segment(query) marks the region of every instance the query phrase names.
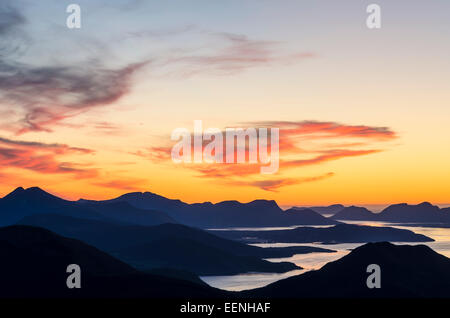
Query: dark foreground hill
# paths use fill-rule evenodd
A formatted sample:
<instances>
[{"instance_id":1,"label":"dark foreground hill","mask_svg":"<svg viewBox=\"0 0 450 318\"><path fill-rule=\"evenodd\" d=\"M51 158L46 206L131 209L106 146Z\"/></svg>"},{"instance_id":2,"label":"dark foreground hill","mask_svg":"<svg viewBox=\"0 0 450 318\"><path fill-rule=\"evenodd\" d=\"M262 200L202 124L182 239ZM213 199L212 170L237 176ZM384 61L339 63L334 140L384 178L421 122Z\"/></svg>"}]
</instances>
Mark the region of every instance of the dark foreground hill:
<instances>
[{"instance_id":1,"label":"dark foreground hill","mask_svg":"<svg viewBox=\"0 0 450 318\"><path fill-rule=\"evenodd\" d=\"M300 227L289 230L248 231L211 231L215 234L223 237L242 241L263 242L294 243L309 243L320 242L329 244L340 243L360 243L385 241L400 242L429 242L434 240L421 234L417 234L411 231L389 227L383 227L365 226L345 224L341 224L330 227L321 228L311 227Z\"/></svg>"},{"instance_id":2,"label":"dark foreground hill","mask_svg":"<svg viewBox=\"0 0 450 318\"><path fill-rule=\"evenodd\" d=\"M210 287L190 281L162 276L142 273L109 255L97 249L77 240L65 238L44 229L26 226L12 226L0 228L0 255L2 256L0 264L0 298L30 297L34 298L63 297L92 297L96 298L113 297L167 298L186 297L224 297L227 293ZM70 273L66 273L68 264L78 264L81 269L81 289L69 289L65 283Z\"/></svg>"},{"instance_id":3,"label":"dark foreground hill","mask_svg":"<svg viewBox=\"0 0 450 318\"><path fill-rule=\"evenodd\" d=\"M327 264L317 271L312 271L293 277L282 280L262 288L245 292L241 295L248 297L293 298L356 298L389 297L399 298L412 297L450 297L450 259L435 252L429 247L422 245L413 246L403 245L395 245L381 241L380 243L370 243L355 249L348 255L338 260ZM376 264L380 266L381 272L381 288L369 289L366 284L367 277L371 274L366 272L368 264Z\"/></svg>"},{"instance_id":4,"label":"dark foreground hill","mask_svg":"<svg viewBox=\"0 0 450 318\"><path fill-rule=\"evenodd\" d=\"M262 258L281 257L288 257L296 254L314 252L333 252L329 250L307 247L274 248L266 249L248 245L218 237L205 231L178 224L166 224L154 226L121 225L104 221L80 219L58 215L33 215L23 219L20 224L43 227L64 236L78 239L111 254L141 270L164 267L185 270L201 275L220 275L250 272L284 272L299 268L291 263L271 263Z\"/></svg>"}]
</instances>

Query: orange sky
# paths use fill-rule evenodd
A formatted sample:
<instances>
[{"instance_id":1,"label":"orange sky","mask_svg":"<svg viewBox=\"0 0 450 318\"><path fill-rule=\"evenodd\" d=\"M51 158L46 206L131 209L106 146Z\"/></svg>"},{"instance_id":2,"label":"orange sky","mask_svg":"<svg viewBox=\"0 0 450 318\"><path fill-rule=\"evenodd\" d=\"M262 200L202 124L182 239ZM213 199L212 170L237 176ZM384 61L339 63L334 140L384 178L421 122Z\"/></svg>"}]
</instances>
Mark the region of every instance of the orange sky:
<instances>
[{"instance_id":1,"label":"orange sky","mask_svg":"<svg viewBox=\"0 0 450 318\"><path fill-rule=\"evenodd\" d=\"M130 191L148 191L189 202L230 200L250 201L257 198L274 199L281 205L418 203L424 201L440 204L449 203L450 107L449 21L442 12L450 12L450 5L445 2L426 8L419 1L408 2L411 11L405 16L401 1L395 4L382 0L380 4L386 15L381 30L369 30L364 26L365 10L354 2L339 6L331 1L316 6L292 0L283 8L266 1L249 2L243 7L233 0L226 8L219 4L204 5L198 10L174 10L161 3L142 3L124 13L120 6L104 6L94 0L79 3L89 14L80 30L68 30L62 23L65 12L61 4L34 4L29 7L12 6L3 13L11 20L0 36L9 46L0 60L6 71L0 78L0 195L5 195L18 186L38 186L69 199L107 199ZM170 158L171 131L182 126L192 131L194 120L202 120L204 128L249 127L276 127L280 129L280 168L277 174L263 175L249 164L174 164Z\"/></svg>"}]
</instances>

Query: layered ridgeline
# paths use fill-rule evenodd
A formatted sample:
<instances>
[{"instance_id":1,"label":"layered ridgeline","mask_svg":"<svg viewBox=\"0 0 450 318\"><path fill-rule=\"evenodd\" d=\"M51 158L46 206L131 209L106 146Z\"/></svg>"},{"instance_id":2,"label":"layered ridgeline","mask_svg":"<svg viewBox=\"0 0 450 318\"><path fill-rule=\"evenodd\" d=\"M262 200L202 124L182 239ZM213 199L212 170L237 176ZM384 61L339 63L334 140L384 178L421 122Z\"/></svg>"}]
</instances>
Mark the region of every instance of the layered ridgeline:
<instances>
[{"instance_id":1,"label":"layered ridgeline","mask_svg":"<svg viewBox=\"0 0 450 318\"><path fill-rule=\"evenodd\" d=\"M154 195L158 202L174 201L188 209L169 213L162 204L144 208L132 200L86 201L74 202L61 199L38 188L19 188L0 200L0 225L15 223L23 224L0 228L0 254L9 256L2 258L1 284L1 297L181 297L230 297L237 295L227 293L205 286L196 275L214 275L250 272L284 272L298 267L291 263L272 263L263 259L286 257L301 253L333 251L301 246L282 248L261 248L236 242L250 236L262 241L287 242L322 242L326 243L384 241L431 241L430 238L409 231L385 227L358 226L339 223L328 227L302 227L280 231L207 231L179 224L182 211L187 211L186 218L197 217L192 206L214 206L220 217L233 209L220 210L225 207L239 206L239 214L245 214L238 222L249 222L248 214L257 220L252 226L264 223L259 220L269 215L268 219L279 217L277 210L298 222L300 217L315 218L315 222L330 221L309 208L301 213L292 210L283 211L272 201L254 201L247 204L231 201L214 204L208 203L192 205ZM251 295L244 293L238 296L269 296L274 293L291 297L303 296L297 289L308 289L309 279L300 277L320 277L310 283L319 287L340 279L343 270L346 274L359 270L363 263L364 278L367 263L375 263L387 268L394 265L394 272L404 265L409 277L419 277L402 289L395 285L385 293L364 294L359 289L361 285L352 285L312 290L310 297L358 295L363 296L430 296L437 295L447 288L447 276L442 276L441 272L449 273L448 260L424 247L403 252L403 246L393 249L391 244L368 244L371 249L366 253L360 253L362 248L357 249L345 258L327 265L319 271L309 273L260 290L250 291ZM79 264L83 271L83 288L79 290L68 289L65 284L67 276L65 269L68 264ZM274 214L267 209L259 215L256 207L262 202L264 206L272 206ZM438 287L432 292L422 280L426 280ZM342 263L346 265L338 268L339 272L324 270ZM223 217L220 224L227 224L229 218ZM421 295L417 287L425 284ZM388 272L386 278L394 277ZM446 213L443 208L438 213ZM360 284L360 280L350 283Z\"/></svg>"},{"instance_id":2,"label":"layered ridgeline","mask_svg":"<svg viewBox=\"0 0 450 318\"><path fill-rule=\"evenodd\" d=\"M325 206L321 206L301 207L293 207L293 209L302 210L309 209L314 211L323 215L333 215L339 212L345 208L345 206L341 204L331 204L333 205Z\"/></svg>"},{"instance_id":3,"label":"layered ridgeline","mask_svg":"<svg viewBox=\"0 0 450 318\"><path fill-rule=\"evenodd\" d=\"M273 263L263 259L267 258L289 257L293 255L314 252L334 252L330 250L311 247L303 247L273 248L267 249L251 246L215 236L205 231L178 224L165 224L154 226L123 225L112 222L75 218L67 216L42 214L29 216L21 220L19 224L43 227L66 237L75 238L109 253L141 270L147 270L164 267L190 271L199 275L226 275L250 272L283 272L300 268L289 262Z\"/></svg>"},{"instance_id":4,"label":"layered ridgeline","mask_svg":"<svg viewBox=\"0 0 450 318\"><path fill-rule=\"evenodd\" d=\"M250 272L284 272L299 268L295 264L286 262L273 263L263 259L272 257L288 257L295 254L315 252L331 252L330 250L307 247L263 249L242 244L216 237L203 231L178 224L164 212L153 209L146 210L135 207L124 201L90 202L76 202L64 200L37 188L19 188L0 200L0 224L7 225L13 223L42 227L64 236L78 239L113 255L141 270L152 270L163 267L189 271L199 275L220 275Z\"/></svg>"},{"instance_id":5,"label":"layered ridgeline","mask_svg":"<svg viewBox=\"0 0 450 318\"><path fill-rule=\"evenodd\" d=\"M44 214L57 214L95 220L113 220L119 222L133 223L145 225L153 225L165 223L176 223L173 219L163 212L150 209L143 210L135 207L125 202L113 202L101 205L83 205L76 202L65 200L44 191L38 187L34 187L26 189L19 187L9 194L0 199L0 226L10 225L15 223L24 217L31 215Z\"/></svg>"},{"instance_id":6,"label":"layered ridgeline","mask_svg":"<svg viewBox=\"0 0 450 318\"><path fill-rule=\"evenodd\" d=\"M44 229L26 226L12 226L0 228L0 251L2 256L0 276L0 298L30 297L35 298L57 298L88 297L99 298L112 297L167 298L198 297L202 298L213 297L226 297L228 293L194 281L191 277L178 273L178 278L169 277L165 275L159 275L144 273L99 250L80 241L63 237ZM81 288L68 289L66 281L70 273L65 272L69 264L78 264L81 269Z\"/></svg>"},{"instance_id":7,"label":"layered ridgeline","mask_svg":"<svg viewBox=\"0 0 450 318\"><path fill-rule=\"evenodd\" d=\"M318 213L310 209L297 210L297 209L282 210L274 200L257 200L247 203L241 203L237 201L225 201L214 204L209 202L190 204L185 203L179 200L174 200L149 192L136 192L123 195L115 199L103 201L92 201L82 200L78 201L88 206L121 202L125 202L139 209L149 209L163 211L178 222L188 225L204 228L241 227L267 227L282 226L305 225L328 225L337 224L337 221L324 217Z\"/></svg>"},{"instance_id":8,"label":"layered ridgeline","mask_svg":"<svg viewBox=\"0 0 450 318\"><path fill-rule=\"evenodd\" d=\"M351 253L336 261L328 263L320 269L315 271L310 271L300 275L281 280L265 287L240 293L244 297L291 298L353 298L392 297L396 298L425 297L433 298L440 297L450 298L450 259L435 252L429 247L422 245L411 246L405 245L395 245L385 242L369 243L355 249ZM366 273L369 264L377 264L380 268L380 288L368 288L367 279L371 273Z\"/></svg>"},{"instance_id":9,"label":"layered ridgeline","mask_svg":"<svg viewBox=\"0 0 450 318\"><path fill-rule=\"evenodd\" d=\"M262 288L236 293L231 293L212 288L181 272L176 272L175 277L169 277L172 273L165 271L142 272L97 249L77 240L65 238L44 229L27 226L12 226L0 228L0 249L6 257L2 258L0 298L29 297L50 298L102 298L106 297L161 298L220 298L231 299L235 297L244 298L322 298L326 297L351 298L391 297L399 298L410 297L450 297L450 259L436 253L426 246L398 246L388 243L369 243L354 250L348 255L336 261L328 263L320 269L282 280ZM78 264L81 269L81 289L67 289L66 281L69 275L66 271L68 264ZM368 277L367 268L368 264L377 264L380 268L380 288L369 289L365 283Z\"/></svg>"},{"instance_id":10,"label":"layered ridgeline","mask_svg":"<svg viewBox=\"0 0 450 318\"><path fill-rule=\"evenodd\" d=\"M176 223L178 221L188 219L192 221L202 215L208 220L199 223L219 228L225 224L256 226L261 224L275 226L270 221L301 223L309 224L337 223L309 209L298 211L294 209L283 211L272 201L255 201L245 204L234 201L218 203L189 204L148 193L130 194L113 200L103 201L67 201L52 195L38 188L19 188L0 200L0 224L7 225L14 223L43 227L67 237L78 239L111 254L141 270L153 270L161 267L187 271L200 275L221 275L251 272L285 272L299 267L290 262L273 263L264 259L271 258L288 257L297 254L313 252L333 252L329 250L306 247L274 248L269 249L250 246L229 239L241 239L232 235L258 236L258 240L280 242L362 242L387 240L392 241L429 241L430 239L407 231L388 228L354 227L339 224L335 227L320 229L306 227L283 231L254 231L250 233L229 231L226 238L217 237L221 232L207 232ZM151 208L144 209L143 203L153 202ZM308 236L310 231L320 233L320 236Z\"/></svg>"},{"instance_id":11,"label":"layered ridgeline","mask_svg":"<svg viewBox=\"0 0 450 318\"><path fill-rule=\"evenodd\" d=\"M203 228L244 227L282 226L305 225L332 225L340 222L325 217L309 209L301 210L290 209L285 211L278 207L275 201L258 200L247 203L241 203L237 201L225 201L214 204L209 202L192 204L188 204L178 200L172 200L149 192L141 193L129 193L112 200L98 201L80 200L75 202L62 199L46 192L36 187L25 189L20 187L15 190L0 200L0 225L11 225L26 216L37 214L60 214L68 216L101 220L105 218L132 224L149 225L154 225L166 223L178 223Z\"/></svg>"},{"instance_id":12,"label":"layered ridgeline","mask_svg":"<svg viewBox=\"0 0 450 318\"><path fill-rule=\"evenodd\" d=\"M416 205L410 205L405 203L390 205L379 213L374 213L365 208L352 206L343 209L335 214L331 219L338 220L349 220L372 221L399 223L418 223L423 225L436 223L445 224L450 224L450 208L444 208L442 209L427 202Z\"/></svg>"}]
</instances>

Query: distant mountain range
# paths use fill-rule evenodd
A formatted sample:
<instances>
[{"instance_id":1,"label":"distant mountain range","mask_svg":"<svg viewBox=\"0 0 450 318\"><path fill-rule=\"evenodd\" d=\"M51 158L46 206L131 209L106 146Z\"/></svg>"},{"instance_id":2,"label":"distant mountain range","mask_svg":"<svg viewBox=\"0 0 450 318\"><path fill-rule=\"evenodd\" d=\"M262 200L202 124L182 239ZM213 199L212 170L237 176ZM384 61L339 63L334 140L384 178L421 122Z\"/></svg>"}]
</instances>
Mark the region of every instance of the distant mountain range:
<instances>
[{"instance_id":1,"label":"distant mountain range","mask_svg":"<svg viewBox=\"0 0 450 318\"><path fill-rule=\"evenodd\" d=\"M435 252L429 247L422 245L411 246L405 245L395 245L385 242L369 243L355 249L351 253L336 261L328 263L320 269L315 271L310 271L300 275L281 280L262 288L243 292L242 295L246 297L295 298L413 298L423 297L434 298L450 297L450 259ZM366 280L369 275L366 271L368 264L376 264L380 266L381 272L381 288L369 289L366 284Z\"/></svg>"},{"instance_id":2,"label":"distant mountain range","mask_svg":"<svg viewBox=\"0 0 450 318\"><path fill-rule=\"evenodd\" d=\"M210 202L190 204L185 203L179 200L171 200L153 193L147 192L137 192L126 194L114 199L103 201L94 201L80 200L79 202L86 204L106 204L114 202L126 202L135 207L141 209L149 209L163 211L175 220L179 222L187 225L205 228L238 227L265 227L303 225L328 225L337 224L338 222L334 220L326 218L316 212L309 209L298 210L296 209L291 209L284 211L279 207L275 201L265 200L257 200L247 203L241 203L237 201L225 201L214 204Z\"/></svg>"},{"instance_id":3,"label":"distant mountain range","mask_svg":"<svg viewBox=\"0 0 450 318\"><path fill-rule=\"evenodd\" d=\"M265 200L257 200L247 203L241 203L237 201L225 201L214 204L210 202L189 204L178 200L174 200L149 192L137 192L125 194L114 199L99 201L88 200L68 201L50 194L37 187L26 189L19 187L0 200L0 225L12 225L24 217L36 214L59 214L79 218L112 221L150 226L167 223L179 223L191 226L203 228L256 227L276 227L302 225L332 225L339 224L341 220L375 221L402 223L437 223L450 224L450 208L441 209L426 202L417 205L399 204L391 205L379 213L373 213L366 208L353 206L348 207L338 204L322 207L296 207L286 210L282 210L275 201ZM321 214L334 214L330 217L326 217Z\"/></svg>"},{"instance_id":4,"label":"distant mountain range","mask_svg":"<svg viewBox=\"0 0 450 318\"><path fill-rule=\"evenodd\" d=\"M275 230L253 231L234 231L224 230L211 232L225 238L238 240L244 242L259 243L270 242L285 243L312 243L319 242L327 244L344 243L360 243L385 241L400 242L430 242L434 240L424 235L415 233L411 231L389 227L379 227L365 226L346 224L341 224L330 227L300 227L289 230Z\"/></svg>"},{"instance_id":5,"label":"distant mountain range","mask_svg":"<svg viewBox=\"0 0 450 318\"><path fill-rule=\"evenodd\" d=\"M450 208L445 208L441 209L437 206L435 206L427 202L416 205L409 205L404 203L391 205L386 208L379 213L373 213L365 208L352 206L344 208L344 209L332 216L332 219L339 220L379 221L397 223L437 223L450 224Z\"/></svg>"},{"instance_id":6,"label":"distant mountain range","mask_svg":"<svg viewBox=\"0 0 450 318\"><path fill-rule=\"evenodd\" d=\"M378 215L368 210L367 208L354 206L349 206L351 207L346 207L332 216L332 219L339 220L354 220L361 221L359 220L368 221L373 221L377 219Z\"/></svg>"},{"instance_id":7,"label":"distant mountain range","mask_svg":"<svg viewBox=\"0 0 450 318\"><path fill-rule=\"evenodd\" d=\"M142 210L132 206L125 202L117 202L101 204L81 204L76 202L65 200L50 194L37 187L34 187L26 189L19 187L9 194L0 200L0 226L11 225L17 222L24 217L32 215L43 214L57 214L86 219L99 220L107 220L113 222L124 222L132 224L153 225L165 223L174 223L175 221L163 212L148 209Z\"/></svg>"},{"instance_id":8,"label":"distant mountain range","mask_svg":"<svg viewBox=\"0 0 450 318\"><path fill-rule=\"evenodd\" d=\"M447 296L448 276L439 277L444 272L448 273L448 259L424 247L398 247L385 243L369 244L354 251L347 256L316 271L273 284L266 288L240 293L229 293L209 287L199 279L197 275L227 275L251 272L283 273L300 267L288 262L274 263L265 259L289 257L298 254L315 252L332 253L329 249L301 246L277 248L264 248L248 245L242 242L313 243L358 243L383 241L430 242L431 238L410 231L387 227L360 226L341 223L340 219L368 219L398 222L447 222L448 209L440 209L426 202L415 206L403 204L390 206L377 215L361 207L344 207L331 218L325 217L312 209L294 208L283 211L274 201L259 200L246 203L227 201L214 204L210 203L188 204L178 200L172 200L150 193L130 193L115 199L103 201L68 201L50 194L37 187L27 189L18 188L0 200L0 225L7 226L0 228L0 253L2 257L0 276L0 297L145 297L149 298L214 297L250 297L276 294L288 297L302 296L311 287L310 297L316 297L356 295L360 297L385 296ZM396 272L405 286L387 285L387 289L381 292L367 293L354 276L347 287L344 283L351 272L360 273L360 267L368 262L379 264L387 269L383 279L393 279ZM65 286L66 266L71 263L82 265L85 289L71 290ZM283 230L219 230L231 226L260 227L290 226L294 228ZM320 289L328 282L332 287ZM406 272L397 273L403 265ZM426 287L421 291L418 287L421 283ZM294 225L323 225L298 227ZM406 278L413 277L408 286ZM432 283L438 287L431 291Z\"/></svg>"},{"instance_id":9,"label":"distant mountain range","mask_svg":"<svg viewBox=\"0 0 450 318\"><path fill-rule=\"evenodd\" d=\"M345 206L341 204L334 204L332 205L326 206L322 206L302 207L293 207L293 209L301 210L308 209L312 210L318 213L325 215L333 215L337 213L345 208Z\"/></svg>"}]
</instances>

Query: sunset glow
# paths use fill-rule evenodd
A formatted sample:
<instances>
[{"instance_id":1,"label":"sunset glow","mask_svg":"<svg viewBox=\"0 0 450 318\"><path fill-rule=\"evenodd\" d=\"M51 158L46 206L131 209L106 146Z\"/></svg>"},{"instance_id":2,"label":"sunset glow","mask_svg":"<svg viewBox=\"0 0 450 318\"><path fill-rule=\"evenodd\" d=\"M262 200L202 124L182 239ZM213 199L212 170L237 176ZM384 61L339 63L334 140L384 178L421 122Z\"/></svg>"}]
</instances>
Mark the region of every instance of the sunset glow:
<instances>
[{"instance_id":1,"label":"sunset glow","mask_svg":"<svg viewBox=\"0 0 450 318\"><path fill-rule=\"evenodd\" d=\"M39 186L66 199L108 199L131 191L148 191L190 203L207 201L272 199L282 206L297 205L415 203L425 201L448 205L450 184L450 104L450 47L448 22L449 2L435 2L433 11L422 1L378 1L386 12L381 30L367 30L364 20L365 7L357 1L324 1L313 7L310 2L288 1L281 7L271 1L221 2L199 1L195 8L182 1L176 1L178 10L171 10L173 2L136 2L136 6L128 6L126 1L117 1L117 6L104 6L102 1L79 1L84 13L82 29L72 30L65 27L65 2L19 2L10 8L8 24L0 24L1 45L0 51L0 195L4 196L17 187ZM174 163L169 155L172 147L171 132L178 127L193 129L194 120L202 120L204 126L224 130L228 127L271 127L280 129L280 159L278 173L264 176L255 164ZM402 9L407 3L409 8L408 14Z\"/></svg>"}]
</instances>

